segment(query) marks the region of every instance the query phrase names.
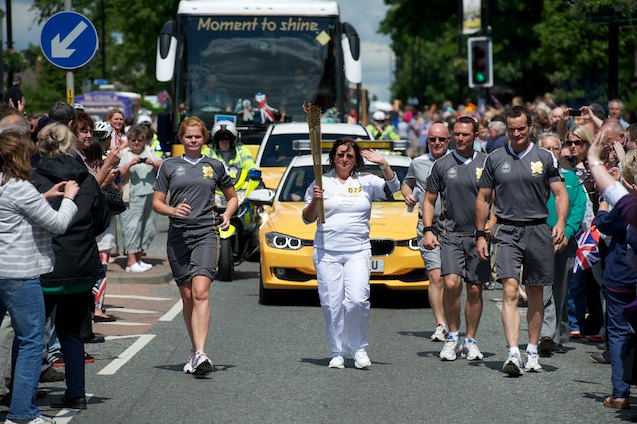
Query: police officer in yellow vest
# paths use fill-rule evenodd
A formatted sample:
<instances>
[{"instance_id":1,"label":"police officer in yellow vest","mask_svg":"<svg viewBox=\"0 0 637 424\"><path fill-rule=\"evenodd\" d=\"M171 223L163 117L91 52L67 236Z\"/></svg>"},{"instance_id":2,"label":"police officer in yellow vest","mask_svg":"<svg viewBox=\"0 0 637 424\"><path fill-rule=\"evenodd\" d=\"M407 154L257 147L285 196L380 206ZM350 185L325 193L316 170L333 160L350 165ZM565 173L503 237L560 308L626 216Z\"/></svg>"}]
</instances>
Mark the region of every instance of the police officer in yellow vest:
<instances>
[{"instance_id":1,"label":"police officer in yellow vest","mask_svg":"<svg viewBox=\"0 0 637 424\"><path fill-rule=\"evenodd\" d=\"M387 116L385 112L378 110L372 116L374 122L367 125L368 129L376 140L399 140L400 137L396 130L387 120Z\"/></svg>"},{"instance_id":2,"label":"police officer in yellow vest","mask_svg":"<svg viewBox=\"0 0 637 424\"><path fill-rule=\"evenodd\" d=\"M222 120L215 123L212 129L213 146L210 152L210 157L217 159L224 164L232 181L235 182L243 169L249 170L257 167L254 160L247 147L236 143L238 132L234 123L224 120Z\"/></svg>"}]
</instances>

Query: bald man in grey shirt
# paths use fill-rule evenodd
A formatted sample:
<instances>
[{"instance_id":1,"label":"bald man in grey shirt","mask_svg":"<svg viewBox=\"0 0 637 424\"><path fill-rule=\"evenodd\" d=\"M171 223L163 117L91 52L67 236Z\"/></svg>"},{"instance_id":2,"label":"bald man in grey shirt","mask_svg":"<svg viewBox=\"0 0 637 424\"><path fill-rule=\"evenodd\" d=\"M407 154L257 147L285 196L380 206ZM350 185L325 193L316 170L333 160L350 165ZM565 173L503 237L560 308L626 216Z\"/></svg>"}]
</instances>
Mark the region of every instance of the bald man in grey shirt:
<instances>
[{"instance_id":1,"label":"bald man in grey shirt","mask_svg":"<svg viewBox=\"0 0 637 424\"><path fill-rule=\"evenodd\" d=\"M414 195L415 186L424 196L426 180L430 173L435 160L447 154L450 138L449 129L442 123L435 123L428 129L428 144L429 152L414 159L411 164L402 186L401 191L409 208L418 204L419 217L417 229L418 241L429 279L428 298L436 323L436 328L431 337L431 341L444 342L447 336L447 329L443 307L443 283L440 268L440 251L439 246L432 250L425 249L422 243L423 232L422 213L422 204ZM437 223L440 215L440 205L438 201L435 214Z\"/></svg>"}]
</instances>

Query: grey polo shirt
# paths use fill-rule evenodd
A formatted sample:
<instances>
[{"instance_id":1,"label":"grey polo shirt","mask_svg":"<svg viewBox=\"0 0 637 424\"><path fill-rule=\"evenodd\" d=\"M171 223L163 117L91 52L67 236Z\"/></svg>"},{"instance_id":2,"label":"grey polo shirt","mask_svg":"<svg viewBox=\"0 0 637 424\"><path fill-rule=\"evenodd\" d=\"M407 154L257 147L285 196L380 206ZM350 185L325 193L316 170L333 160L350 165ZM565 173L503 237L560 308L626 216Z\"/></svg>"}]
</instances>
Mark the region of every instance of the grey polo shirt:
<instances>
[{"instance_id":1,"label":"grey polo shirt","mask_svg":"<svg viewBox=\"0 0 637 424\"><path fill-rule=\"evenodd\" d=\"M431 155L428 153L417 157L412 161L405 177L404 182L411 180L415 180L417 186L421 190L423 198L426 190L426 181L430 174L435 161ZM433 225L439 230L441 229L440 216L442 208L440 199L438 199L435 204ZM418 203L418 210L419 218L422 216L422 197ZM422 231L423 225L421 219L419 219L418 228Z\"/></svg>"},{"instance_id":2,"label":"grey polo shirt","mask_svg":"<svg viewBox=\"0 0 637 424\"><path fill-rule=\"evenodd\" d=\"M520 157L511 150L509 145L494 150L487 158L479 183L480 188L488 188L495 191L495 214L498 218L515 221L527 222L539 219L544 219L549 215L546 205L550 192L549 184L556 181L563 181L554 158L550 152L532 143L529 149Z\"/></svg>"},{"instance_id":3,"label":"grey polo shirt","mask_svg":"<svg viewBox=\"0 0 637 424\"><path fill-rule=\"evenodd\" d=\"M441 216L442 232L452 232L464 234L473 234L475 227L475 201L479 188L478 184L482 173L487 155L480 152L475 152L470 162L465 163L463 159L453 152L435 161L427 181L426 188L428 192L439 194L439 197L442 201L442 212Z\"/></svg>"},{"instance_id":4,"label":"grey polo shirt","mask_svg":"<svg viewBox=\"0 0 637 424\"><path fill-rule=\"evenodd\" d=\"M165 159L159 170L153 189L164 193L170 192L169 206L175 207L185 199L187 204L191 206L191 214L186 218L170 218L171 227L182 229L198 229L218 225L218 217L214 207L215 190L233 186L223 164L216 159L205 157L195 164L190 163L181 156Z\"/></svg>"}]
</instances>

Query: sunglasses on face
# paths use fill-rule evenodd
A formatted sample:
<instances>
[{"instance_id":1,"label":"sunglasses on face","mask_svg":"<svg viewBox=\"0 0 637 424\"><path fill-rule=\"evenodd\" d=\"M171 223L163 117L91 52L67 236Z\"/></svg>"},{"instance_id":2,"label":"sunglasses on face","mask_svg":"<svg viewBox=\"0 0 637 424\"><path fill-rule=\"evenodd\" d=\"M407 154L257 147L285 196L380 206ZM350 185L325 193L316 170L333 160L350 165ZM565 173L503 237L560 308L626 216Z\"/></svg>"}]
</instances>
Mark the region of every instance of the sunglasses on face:
<instances>
[{"instance_id":1,"label":"sunglasses on face","mask_svg":"<svg viewBox=\"0 0 637 424\"><path fill-rule=\"evenodd\" d=\"M569 147L573 145L577 146L581 146L585 144L586 143L582 140L578 139L579 140L566 140L564 143L564 145L569 146Z\"/></svg>"},{"instance_id":2,"label":"sunglasses on face","mask_svg":"<svg viewBox=\"0 0 637 424\"><path fill-rule=\"evenodd\" d=\"M430 137L429 136L428 141L433 142L447 142L448 140L448 138L444 137Z\"/></svg>"}]
</instances>

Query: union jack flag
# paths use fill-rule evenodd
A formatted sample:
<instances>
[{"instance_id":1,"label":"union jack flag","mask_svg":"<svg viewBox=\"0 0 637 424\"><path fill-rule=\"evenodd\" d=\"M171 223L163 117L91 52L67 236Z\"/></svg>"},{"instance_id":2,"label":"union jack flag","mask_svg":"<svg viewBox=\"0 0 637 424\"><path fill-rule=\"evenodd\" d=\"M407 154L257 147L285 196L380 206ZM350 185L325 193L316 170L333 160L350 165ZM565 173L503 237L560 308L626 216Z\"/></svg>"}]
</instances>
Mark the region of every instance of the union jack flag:
<instances>
[{"instance_id":1,"label":"union jack flag","mask_svg":"<svg viewBox=\"0 0 637 424\"><path fill-rule=\"evenodd\" d=\"M600 234L599 230L596 228L595 224L591 224L590 228L586 231L580 230L576 235L578 247L577 247L573 270L574 273L580 270L585 270L590 268L600 260L599 244Z\"/></svg>"}]
</instances>

